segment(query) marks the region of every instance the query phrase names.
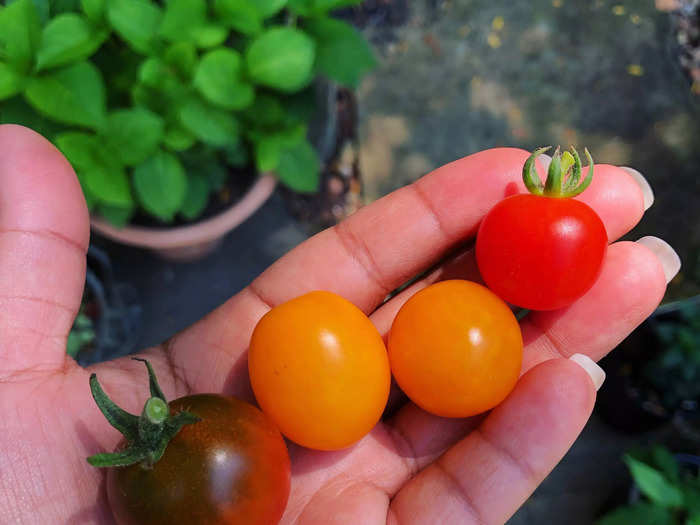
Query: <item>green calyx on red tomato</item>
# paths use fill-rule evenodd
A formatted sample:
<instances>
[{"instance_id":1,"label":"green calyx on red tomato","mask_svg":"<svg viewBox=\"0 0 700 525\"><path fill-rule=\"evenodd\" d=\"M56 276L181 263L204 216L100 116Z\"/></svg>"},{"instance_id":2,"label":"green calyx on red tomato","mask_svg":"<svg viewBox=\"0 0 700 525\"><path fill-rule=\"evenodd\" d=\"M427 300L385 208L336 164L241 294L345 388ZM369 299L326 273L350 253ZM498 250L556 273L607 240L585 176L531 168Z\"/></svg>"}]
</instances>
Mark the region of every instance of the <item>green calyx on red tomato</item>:
<instances>
[{"instance_id":1,"label":"green calyx on red tomato","mask_svg":"<svg viewBox=\"0 0 700 525\"><path fill-rule=\"evenodd\" d=\"M108 467L125 466L141 463L145 466L150 467L161 458L168 444L183 426L201 421L199 417L186 411L171 414L167 402L149 362L139 358L132 359L144 362L148 370L151 397L147 400L140 416L128 413L116 405L106 394L101 387L94 372L90 378L90 386L93 397L99 408L110 424L123 434L128 444L126 448L118 452L96 454L86 459L94 467Z\"/></svg>"},{"instance_id":2,"label":"green calyx on red tomato","mask_svg":"<svg viewBox=\"0 0 700 525\"><path fill-rule=\"evenodd\" d=\"M556 148L549 167L546 181L544 186L534 168L534 162L539 155L549 150L551 147L545 147L535 150L524 164L523 173L523 180L530 193L541 196L566 198L578 195L584 191L590 184L592 180L594 168L593 160L588 150L584 149L588 162L588 173L584 180L580 182L581 172L581 160L573 145L570 152L566 151L560 155L560 147Z\"/></svg>"},{"instance_id":3,"label":"green calyx on red tomato","mask_svg":"<svg viewBox=\"0 0 700 525\"><path fill-rule=\"evenodd\" d=\"M544 185L534 169L535 159L549 148L541 148L534 151L525 162L523 170L523 181L529 192L507 197L492 207L481 222L476 238L476 259L482 277L487 286L503 300L514 305L531 310L552 310L569 306L592 287L600 272L608 243L607 233L601 219L589 205L575 198L590 185L593 175L593 161L589 152L585 151L589 164L587 176L581 182L581 161L575 149L561 155L558 147L553 156Z\"/></svg>"}]
</instances>

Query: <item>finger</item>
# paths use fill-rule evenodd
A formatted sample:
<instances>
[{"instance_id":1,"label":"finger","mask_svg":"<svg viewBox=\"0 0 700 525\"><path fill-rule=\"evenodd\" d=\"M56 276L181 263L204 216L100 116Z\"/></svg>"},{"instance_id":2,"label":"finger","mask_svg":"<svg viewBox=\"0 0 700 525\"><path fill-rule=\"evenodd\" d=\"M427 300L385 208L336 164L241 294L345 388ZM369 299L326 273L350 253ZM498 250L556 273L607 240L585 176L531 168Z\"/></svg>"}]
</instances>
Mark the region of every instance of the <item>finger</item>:
<instances>
[{"instance_id":1,"label":"finger","mask_svg":"<svg viewBox=\"0 0 700 525\"><path fill-rule=\"evenodd\" d=\"M671 248L661 241L669 253L661 258L644 243L624 241L609 246L599 278L591 289L584 296L569 307L561 310L545 312L532 312L520 323L526 348L523 366L525 370L544 360L559 356L567 357L575 353L585 354L597 361L615 347L635 328L654 311L663 297L667 283L680 268L680 261Z\"/></svg>"},{"instance_id":2,"label":"finger","mask_svg":"<svg viewBox=\"0 0 700 525\"><path fill-rule=\"evenodd\" d=\"M341 294L368 312L375 308L388 292L428 266L446 252L475 233L482 215L497 201L510 194L526 191L521 176L522 165L529 154L521 150L504 148L485 151L441 167L410 186L397 191L358 212L338 227L324 231L289 253L265 272L249 287L200 322L176 337L169 345L169 352L180 370L184 383L196 390L204 388L226 388L239 395L250 396L246 379L245 352L254 324L271 306L313 289L331 290ZM587 201L605 218L610 235L619 236L634 226L643 213L643 197L640 189L631 176L619 168L600 166L588 191ZM389 315L379 329L385 331L393 315Z\"/></svg>"},{"instance_id":3,"label":"finger","mask_svg":"<svg viewBox=\"0 0 700 525\"><path fill-rule=\"evenodd\" d=\"M590 186L582 193L575 198L589 205L601 218L608 234L608 240L613 241L630 231L641 219L647 206L645 191L640 180L631 175L628 169L609 165L595 165L594 170L594 175Z\"/></svg>"},{"instance_id":4,"label":"finger","mask_svg":"<svg viewBox=\"0 0 700 525\"><path fill-rule=\"evenodd\" d=\"M388 293L434 262L449 249L473 235L485 211L503 197L511 186L520 187L522 166L528 155L526 151L509 148L500 148L480 152L441 167L414 183L398 190L357 212L344 222L317 235L275 263L253 283L254 289L270 303L276 304L314 289L324 289L340 294L367 312L372 311Z\"/></svg>"},{"instance_id":5,"label":"finger","mask_svg":"<svg viewBox=\"0 0 700 525\"><path fill-rule=\"evenodd\" d=\"M0 313L0 379L27 370L39 372L60 369L66 361L65 341L80 303L85 277L85 255L89 239L89 221L84 199L77 179L70 165L48 141L29 129L14 125L0 125Z\"/></svg>"},{"instance_id":6,"label":"finger","mask_svg":"<svg viewBox=\"0 0 700 525\"><path fill-rule=\"evenodd\" d=\"M398 190L358 212L336 227L320 233L275 263L253 283L253 289L270 304L276 304L314 289L323 289L339 293L367 312L373 310L394 289L427 267L452 247L474 235L483 216L495 203L507 196L526 191L521 174L527 151L509 148L500 148L481 152L443 166L409 186ZM644 197L640 186L628 172L610 165L595 166L593 181L580 199L592 206L602 218L611 239L616 238L630 230L640 219L644 210Z\"/></svg>"},{"instance_id":7,"label":"finger","mask_svg":"<svg viewBox=\"0 0 700 525\"><path fill-rule=\"evenodd\" d=\"M529 152L511 148L501 148L478 153L439 168L410 186L405 187L360 210L340 225L323 231L293 250L270 267L247 288L205 318L174 338L168 345L168 351L185 384L193 390L225 388L233 393L245 395L249 392L246 382L245 352L255 323L272 306L312 290L323 289L338 293L369 313L384 299L387 293L440 258L443 254L474 233L485 210L515 188L522 187L521 170ZM162 353L160 347L150 354Z\"/></svg>"},{"instance_id":8,"label":"finger","mask_svg":"<svg viewBox=\"0 0 700 525\"><path fill-rule=\"evenodd\" d=\"M504 523L514 513L565 454L583 428L592 410L595 399L595 387L591 378L581 366L569 360L557 359L541 364L522 377L509 397L487 417L480 426L405 485L392 500L389 523L441 523L445 524L490 523Z\"/></svg>"}]
</instances>

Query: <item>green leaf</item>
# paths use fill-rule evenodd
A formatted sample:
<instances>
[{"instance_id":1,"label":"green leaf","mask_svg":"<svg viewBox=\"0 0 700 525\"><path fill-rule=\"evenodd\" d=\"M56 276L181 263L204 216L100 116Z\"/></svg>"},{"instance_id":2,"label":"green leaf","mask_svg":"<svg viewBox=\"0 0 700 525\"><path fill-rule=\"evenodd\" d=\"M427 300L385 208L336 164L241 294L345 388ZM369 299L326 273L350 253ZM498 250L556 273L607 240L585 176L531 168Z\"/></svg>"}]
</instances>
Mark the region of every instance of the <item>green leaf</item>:
<instances>
[{"instance_id":1,"label":"green leaf","mask_svg":"<svg viewBox=\"0 0 700 525\"><path fill-rule=\"evenodd\" d=\"M254 96L254 88L241 79L241 56L233 50L221 48L210 52L203 56L195 73L194 80L194 86L207 100L226 109L233 110L245 108L252 103Z\"/></svg>"},{"instance_id":2,"label":"green leaf","mask_svg":"<svg viewBox=\"0 0 700 525\"><path fill-rule=\"evenodd\" d=\"M80 0L50 0L50 12L51 16L56 16L63 13L70 12L75 12L79 11L80 7Z\"/></svg>"},{"instance_id":3,"label":"green leaf","mask_svg":"<svg viewBox=\"0 0 700 525\"><path fill-rule=\"evenodd\" d=\"M282 123L287 115L285 108L279 98L263 93L257 93L253 101L252 105L245 109L244 114L244 118L248 119L252 123L264 126L269 126Z\"/></svg>"},{"instance_id":4,"label":"green leaf","mask_svg":"<svg viewBox=\"0 0 700 525\"><path fill-rule=\"evenodd\" d=\"M200 174L206 177L210 191L217 191L221 189L229 178L230 172L226 164L222 161L221 156L218 151L206 146L200 145L183 154L181 157L183 163L189 173L195 173ZM234 148L243 147L240 142L235 145L225 146L223 149L227 151Z\"/></svg>"},{"instance_id":5,"label":"green leaf","mask_svg":"<svg viewBox=\"0 0 700 525\"><path fill-rule=\"evenodd\" d=\"M651 455L654 466L658 467L669 480L675 483L679 483L680 476L678 463L672 453L666 448L656 444L651 450Z\"/></svg>"},{"instance_id":6,"label":"green leaf","mask_svg":"<svg viewBox=\"0 0 700 525\"><path fill-rule=\"evenodd\" d=\"M81 5L83 12L90 21L95 24L102 22L105 15L106 0L81 0Z\"/></svg>"},{"instance_id":7,"label":"green leaf","mask_svg":"<svg viewBox=\"0 0 700 525\"><path fill-rule=\"evenodd\" d=\"M64 154L79 175L80 180L85 184L91 196L101 203L126 208L132 205L133 201L130 191L128 179L119 160L96 136L78 132L65 132L56 137L55 142L60 151Z\"/></svg>"},{"instance_id":8,"label":"green leaf","mask_svg":"<svg viewBox=\"0 0 700 525\"><path fill-rule=\"evenodd\" d=\"M74 168L74 171L76 171L76 175L80 184L87 206L89 211L92 211L98 203L98 198L91 192L86 183L81 173Z\"/></svg>"},{"instance_id":9,"label":"green leaf","mask_svg":"<svg viewBox=\"0 0 700 525\"><path fill-rule=\"evenodd\" d=\"M162 118L156 114L144 108L135 108L116 111L108 115L105 127L103 140L115 151L119 153L122 163L128 167L142 162L155 151L163 137L164 131L164 123Z\"/></svg>"},{"instance_id":10,"label":"green leaf","mask_svg":"<svg viewBox=\"0 0 700 525\"><path fill-rule=\"evenodd\" d=\"M308 19L303 27L316 39L316 68L330 78L344 85L356 87L364 74L374 68L377 62L370 45L357 30L345 22L329 18Z\"/></svg>"},{"instance_id":11,"label":"green leaf","mask_svg":"<svg viewBox=\"0 0 700 525\"><path fill-rule=\"evenodd\" d=\"M674 525L673 514L667 509L647 502L643 502L630 506L621 507L608 514L597 522L597 525Z\"/></svg>"},{"instance_id":12,"label":"green leaf","mask_svg":"<svg viewBox=\"0 0 700 525\"><path fill-rule=\"evenodd\" d=\"M255 6L262 17L267 18L277 13L283 9L287 5L287 0L258 0L255 2Z\"/></svg>"},{"instance_id":13,"label":"green leaf","mask_svg":"<svg viewBox=\"0 0 700 525\"><path fill-rule=\"evenodd\" d=\"M281 151L281 148L277 142L271 137L264 136L255 143L255 150L256 166L259 172L268 172L276 169L279 164Z\"/></svg>"},{"instance_id":14,"label":"green leaf","mask_svg":"<svg viewBox=\"0 0 700 525\"><path fill-rule=\"evenodd\" d=\"M66 342L66 353L71 357L75 358L83 348L94 341L96 335L94 329L92 320L81 310L74 321L74 322Z\"/></svg>"},{"instance_id":15,"label":"green leaf","mask_svg":"<svg viewBox=\"0 0 700 525\"><path fill-rule=\"evenodd\" d=\"M107 18L114 29L136 52L147 53L153 50L153 43L163 16L161 8L154 3L147 0L108 0L107 9Z\"/></svg>"},{"instance_id":16,"label":"green leaf","mask_svg":"<svg viewBox=\"0 0 700 525\"><path fill-rule=\"evenodd\" d=\"M86 18L74 13L64 13L51 20L43 30L41 44L37 52L37 71L52 68L84 60L95 52L107 38L108 34L107 30L98 30L93 28Z\"/></svg>"},{"instance_id":17,"label":"green leaf","mask_svg":"<svg viewBox=\"0 0 700 525\"><path fill-rule=\"evenodd\" d=\"M698 478L694 478L691 482L686 483L683 487L684 501L684 506L687 510L689 514L700 516L700 483L698 483Z\"/></svg>"},{"instance_id":18,"label":"green leaf","mask_svg":"<svg viewBox=\"0 0 700 525\"><path fill-rule=\"evenodd\" d=\"M133 205L126 207L113 206L102 203L97 208L97 213L114 226L118 228L121 228L127 225L130 220L133 216L135 211L135 206Z\"/></svg>"},{"instance_id":19,"label":"green leaf","mask_svg":"<svg viewBox=\"0 0 700 525\"><path fill-rule=\"evenodd\" d=\"M205 0L170 0L166 3L166 7L160 27L159 34L169 41L174 42L186 40L190 38L190 30L194 27L202 26L206 21L206 12L207 8Z\"/></svg>"},{"instance_id":20,"label":"green leaf","mask_svg":"<svg viewBox=\"0 0 700 525\"><path fill-rule=\"evenodd\" d=\"M311 16L314 12L314 0L289 0L288 5L289 9L294 13L298 15L305 16Z\"/></svg>"},{"instance_id":21,"label":"green leaf","mask_svg":"<svg viewBox=\"0 0 700 525\"><path fill-rule=\"evenodd\" d=\"M199 100L194 98L186 102L180 110L179 115L180 120L184 127L199 139L204 142L216 146L221 146L234 143L238 140L239 134L239 128L238 123L232 115L210 106Z\"/></svg>"},{"instance_id":22,"label":"green leaf","mask_svg":"<svg viewBox=\"0 0 700 525\"><path fill-rule=\"evenodd\" d=\"M324 15L333 10L337 9L361 4L363 0L289 0L289 8L296 14L304 16L311 16Z\"/></svg>"},{"instance_id":23,"label":"green leaf","mask_svg":"<svg viewBox=\"0 0 700 525\"><path fill-rule=\"evenodd\" d=\"M336 9L360 4L363 0L289 0L289 8L295 13L304 16L311 16L327 14L330 11Z\"/></svg>"},{"instance_id":24,"label":"green leaf","mask_svg":"<svg viewBox=\"0 0 700 525\"><path fill-rule=\"evenodd\" d=\"M627 454L624 459L628 467L634 480L641 492L653 502L664 507L677 507L683 504L683 494L677 487L673 485L657 470L642 462L637 460Z\"/></svg>"},{"instance_id":25,"label":"green leaf","mask_svg":"<svg viewBox=\"0 0 700 525\"><path fill-rule=\"evenodd\" d=\"M190 32L192 38L198 47L203 48L209 48L218 46L224 43L228 37L229 29L226 27L214 24L207 24L198 27L192 28Z\"/></svg>"},{"instance_id":26,"label":"green leaf","mask_svg":"<svg viewBox=\"0 0 700 525\"><path fill-rule=\"evenodd\" d=\"M164 54L164 62L175 69L183 77L188 78L192 76L197 65L197 51L194 45L189 42L179 42L171 45L167 48Z\"/></svg>"},{"instance_id":27,"label":"green leaf","mask_svg":"<svg viewBox=\"0 0 700 525\"><path fill-rule=\"evenodd\" d=\"M7 124L19 124L29 128L46 137L52 137L63 130L63 126L41 115L33 108L21 97L15 97L1 102L0 105L0 123Z\"/></svg>"},{"instance_id":28,"label":"green leaf","mask_svg":"<svg viewBox=\"0 0 700 525\"><path fill-rule=\"evenodd\" d=\"M196 141L196 137L191 133L178 125L168 127L163 138L163 142L167 148L177 152L184 151L193 146Z\"/></svg>"},{"instance_id":29,"label":"green leaf","mask_svg":"<svg viewBox=\"0 0 700 525\"><path fill-rule=\"evenodd\" d=\"M217 20L237 31L246 35L254 35L259 33L263 30L262 19L263 17L258 9L257 9L253 0L215 0L214 5L214 9L217 16Z\"/></svg>"},{"instance_id":30,"label":"green leaf","mask_svg":"<svg viewBox=\"0 0 700 525\"><path fill-rule=\"evenodd\" d=\"M281 151L278 165L276 172L279 180L286 186L295 191L302 193L306 193L315 192L318 188L320 176L319 172L320 168L320 161L315 151L308 141L304 140L294 147L286 148Z\"/></svg>"},{"instance_id":31,"label":"green leaf","mask_svg":"<svg viewBox=\"0 0 700 525\"><path fill-rule=\"evenodd\" d=\"M0 62L0 100L9 98L20 92L23 88L24 78L7 64Z\"/></svg>"},{"instance_id":32,"label":"green leaf","mask_svg":"<svg viewBox=\"0 0 700 525\"><path fill-rule=\"evenodd\" d=\"M169 106L180 102L187 94L190 88L181 81L176 74L175 68L171 67L159 58L151 57L144 61L139 69L138 74L139 80L158 94L158 99L154 100L156 106L161 107L158 112L163 113L169 110Z\"/></svg>"},{"instance_id":33,"label":"green leaf","mask_svg":"<svg viewBox=\"0 0 700 525\"><path fill-rule=\"evenodd\" d=\"M283 102L287 115L287 120L294 122L309 122L318 109L315 90L312 87L284 98Z\"/></svg>"},{"instance_id":34,"label":"green leaf","mask_svg":"<svg viewBox=\"0 0 700 525\"><path fill-rule=\"evenodd\" d=\"M165 221L171 221L182 206L185 200L187 189L187 178L183 168L178 159L172 154L160 151L134 169L133 176L134 189L142 205L148 212Z\"/></svg>"},{"instance_id":35,"label":"green leaf","mask_svg":"<svg viewBox=\"0 0 700 525\"><path fill-rule=\"evenodd\" d=\"M206 176L199 174L191 174L188 179L187 193L180 212L185 218L191 221L199 217L206 207L209 200L210 189L208 180Z\"/></svg>"},{"instance_id":36,"label":"green leaf","mask_svg":"<svg viewBox=\"0 0 700 525\"><path fill-rule=\"evenodd\" d=\"M293 149L305 140L306 130L304 126L298 126L290 130L266 134L261 136L255 143L255 148L256 164L258 171L262 172L273 171L279 166L281 157L283 150L292 148Z\"/></svg>"},{"instance_id":37,"label":"green leaf","mask_svg":"<svg viewBox=\"0 0 700 525\"><path fill-rule=\"evenodd\" d=\"M268 30L255 39L246 51L245 59L249 74L254 81L263 85L287 92L293 92L308 84L311 79L314 60L314 43L308 36L298 29L287 27L277 27Z\"/></svg>"},{"instance_id":38,"label":"green leaf","mask_svg":"<svg viewBox=\"0 0 700 525\"><path fill-rule=\"evenodd\" d=\"M314 16L327 14L330 11L344 7L362 4L362 0L289 0L289 8L295 13L302 16Z\"/></svg>"},{"instance_id":39,"label":"green leaf","mask_svg":"<svg viewBox=\"0 0 700 525\"><path fill-rule=\"evenodd\" d=\"M0 11L0 55L20 73L27 73L32 65L41 37L41 28L37 8L32 0L17 0Z\"/></svg>"},{"instance_id":40,"label":"green leaf","mask_svg":"<svg viewBox=\"0 0 700 525\"><path fill-rule=\"evenodd\" d=\"M163 96L154 89L139 83L132 85L131 96L134 105L145 107L157 113L165 113L168 109L167 101L163 100Z\"/></svg>"},{"instance_id":41,"label":"green leaf","mask_svg":"<svg viewBox=\"0 0 700 525\"><path fill-rule=\"evenodd\" d=\"M67 67L45 75L32 78L25 89L25 96L30 104L40 112L60 122L85 126L92 128L98 128L103 124L105 112L105 87L100 73L94 65L89 62L80 62Z\"/></svg>"},{"instance_id":42,"label":"green leaf","mask_svg":"<svg viewBox=\"0 0 700 525\"><path fill-rule=\"evenodd\" d=\"M33 0L39 20L40 26L44 26L49 19L50 15L50 7L49 0Z\"/></svg>"},{"instance_id":43,"label":"green leaf","mask_svg":"<svg viewBox=\"0 0 700 525\"><path fill-rule=\"evenodd\" d=\"M138 72L138 79L146 86L154 88L162 87L163 83L167 81L167 77L171 76L171 72L165 63L157 57L149 57L140 65Z\"/></svg>"},{"instance_id":44,"label":"green leaf","mask_svg":"<svg viewBox=\"0 0 700 525\"><path fill-rule=\"evenodd\" d=\"M332 10L361 4L363 0L313 0L314 8L316 13L325 12Z\"/></svg>"}]
</instances>

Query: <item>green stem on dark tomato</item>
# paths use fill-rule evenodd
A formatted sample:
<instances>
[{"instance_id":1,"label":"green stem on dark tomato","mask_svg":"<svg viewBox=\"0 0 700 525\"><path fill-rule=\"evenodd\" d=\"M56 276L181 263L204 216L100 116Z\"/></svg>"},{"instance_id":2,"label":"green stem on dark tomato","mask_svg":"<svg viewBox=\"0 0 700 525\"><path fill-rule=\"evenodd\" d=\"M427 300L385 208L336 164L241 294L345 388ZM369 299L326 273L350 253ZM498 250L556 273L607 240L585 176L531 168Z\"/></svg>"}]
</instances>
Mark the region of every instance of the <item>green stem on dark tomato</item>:
<instances>
[{"instance_id":1,"label":"green stem on dark tomato","mask_svg":"<svg viewBox=\"0 0 700 525\"><path fill-rule=\"evenodd\" d=\"M90 386L92 395L98 407L111 425L122 433L126 441L126 447L119 452L94 454L86 459L90 464L97 467L106 467L125 466L140 463L146 468L152 467L162 456L168 444L184 425L200 422L200 418L186 411L171 414L166 400L150 364L147 360L138 358L133 359L144 362L148 370L151 396L146 402L140 416L124 411L110 399L101 387L94 372L90 378Z\"/></svg>"}]
</instances>

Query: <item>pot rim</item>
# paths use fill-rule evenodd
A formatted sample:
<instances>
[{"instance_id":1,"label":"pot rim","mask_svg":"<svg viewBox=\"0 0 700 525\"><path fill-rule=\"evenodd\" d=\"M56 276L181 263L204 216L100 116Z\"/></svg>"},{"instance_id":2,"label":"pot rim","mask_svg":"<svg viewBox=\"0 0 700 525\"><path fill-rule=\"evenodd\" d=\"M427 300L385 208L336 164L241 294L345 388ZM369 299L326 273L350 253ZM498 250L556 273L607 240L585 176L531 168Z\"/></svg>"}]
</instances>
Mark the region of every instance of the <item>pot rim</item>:
<instances>
[{"instance_id":1,"label":"pot rim","mask_svg":"<svg viewBox=\"0 0 700 525\"><path fill-rule=\"evenodd\" d=\"M153 228L137 226L127 226L123 228L116 228L105 220L95 216L90 216L91 228L109 238L128 245L156 249L168 249L185 247L210 242L221 237L243 222L265 203L272 194L277 184L277 178L271 173L263 173L255 181L248 191L237 201L220 213L208 219L189 225L166 228Z\"/></svg>"}]
</instances>

